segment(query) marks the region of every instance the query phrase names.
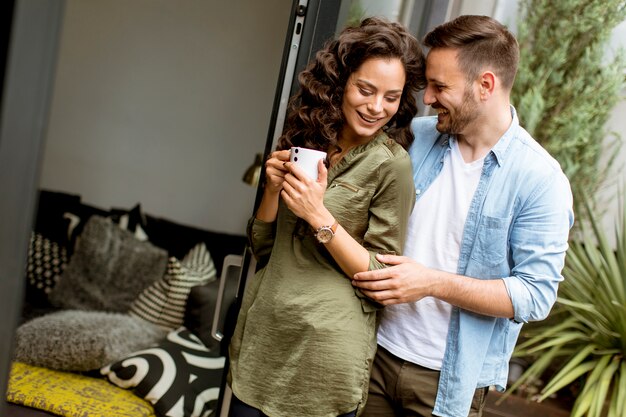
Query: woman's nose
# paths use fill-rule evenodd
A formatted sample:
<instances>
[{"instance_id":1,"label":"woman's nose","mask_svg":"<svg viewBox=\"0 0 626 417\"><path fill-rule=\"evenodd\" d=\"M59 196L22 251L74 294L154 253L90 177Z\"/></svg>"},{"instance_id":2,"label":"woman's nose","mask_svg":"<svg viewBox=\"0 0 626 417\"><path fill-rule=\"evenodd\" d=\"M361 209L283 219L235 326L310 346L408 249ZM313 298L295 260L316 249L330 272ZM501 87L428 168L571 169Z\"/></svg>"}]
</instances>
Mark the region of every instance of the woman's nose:
<instances>
[{"instance_id":1,"label":"woman's nose","mask_svg":"<svg viewBox=\"0 0 626 417\"><path fill-rule=\"evenodd\" d=\"M368 104L368 110L373 113L375 114L380 113L383 109L383 97L374 96L370 101Z\"/></svg>"}]
</instances>

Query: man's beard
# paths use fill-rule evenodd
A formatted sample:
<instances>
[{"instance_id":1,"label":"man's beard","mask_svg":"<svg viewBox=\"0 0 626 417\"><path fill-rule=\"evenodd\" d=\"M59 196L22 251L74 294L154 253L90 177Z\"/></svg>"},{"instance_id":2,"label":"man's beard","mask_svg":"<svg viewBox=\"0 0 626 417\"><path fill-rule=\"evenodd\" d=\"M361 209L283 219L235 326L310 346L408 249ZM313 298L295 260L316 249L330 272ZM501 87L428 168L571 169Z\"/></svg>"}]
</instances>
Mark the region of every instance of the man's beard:
<instances>
[{"instance_id":1,"label":"man's beard","mask_svg":"<svg viewBox=\"0 0 626 417\"><path fill-rule=\"evenodd\" d=\"M455 109L454 115L449 112L445 121L437 124L437 130L442 133L457 135L455 134L462 134L468 125L478 118L476 101L474 97L471 89L466 87L464 91L463 98L460 108Z\"/></svg>"}]
</instances>

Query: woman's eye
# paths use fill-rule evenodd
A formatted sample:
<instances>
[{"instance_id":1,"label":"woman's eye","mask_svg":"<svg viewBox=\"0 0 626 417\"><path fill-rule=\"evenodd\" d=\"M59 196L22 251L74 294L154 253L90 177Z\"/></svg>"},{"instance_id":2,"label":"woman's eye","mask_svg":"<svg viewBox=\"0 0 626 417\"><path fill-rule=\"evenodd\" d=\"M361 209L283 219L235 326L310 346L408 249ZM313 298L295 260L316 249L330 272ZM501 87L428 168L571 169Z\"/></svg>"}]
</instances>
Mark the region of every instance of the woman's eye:
<instances>
[{"instance_id":1,"label":"woman's eye","mask_svg":"<svg viewBox=\"0 0 626 417\"><path fill-rule=\"evenodd\" d=\"M363 88L359 87L359 91L362 95L367 96L371 95L372 93L371 91Z\"/></svg>"},{"instance_id":2,"label":"woman's eye","mask_svg":"<svg viewBox=\"0 0 626 417\"><path fill-rule=\"evenodd\" d=\"M386 97L386 100L391 103L395 102L399 100L399 97L397 96L390 96Z\"/></svg>"}]
</instances>

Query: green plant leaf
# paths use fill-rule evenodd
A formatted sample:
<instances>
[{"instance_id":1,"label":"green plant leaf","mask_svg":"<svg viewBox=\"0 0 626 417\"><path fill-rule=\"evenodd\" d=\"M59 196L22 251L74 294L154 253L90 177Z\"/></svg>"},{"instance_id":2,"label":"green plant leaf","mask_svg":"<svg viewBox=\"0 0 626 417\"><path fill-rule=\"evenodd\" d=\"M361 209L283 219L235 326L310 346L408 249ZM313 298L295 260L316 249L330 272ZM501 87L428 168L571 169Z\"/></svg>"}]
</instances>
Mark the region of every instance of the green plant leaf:
<instances>
[{"instance_id":1,"label":"green plant leaf","mask_svg":"<svg viewBox=\"0 0 626 417\"><path fill-rule=\"evenodd\" d=\"M561 347L557 346L545 352L537 358L532 363L523 373L517 381L515 381L503 395L499 401L502 401L523 384L529 381L540 377L557 356L559 355Z\"/></svg>"},{"instance_id":2,"label":"green plant leaf","mask_svg":"<svg viewBox=\"0 0 626 417\"><path fill-rule=\"evenodd\" d=\"M612 359L603 371L597 384L596 395L594 396L594 400L592 408L592 414L595 416L601 416L603 409L605 408L607 397L611 383L619 367L619 359Z\"/></svg>"},{"instance_id":3,"label":"green plant leaf","mask_svg":"<svg viewBox=\"0 0 626 417\"><path fill-rule=\"evenodd\" d=\"M620 364L620 370L615 382L614 389L611 400L611 408L609 413L609 417L623 417L624 410L626 409L626 363L622 360Z\"/></svg>"},{"instance_id":4,"label":"green plant leaf","mask_svg":"<svg viewBox=\"0 0 626 417\"><path fill-rule=\"evenodd\" d=\"M586 340L587 336L579 332L570 332L566 333L564 332L558 336L551 339L532 348L528 349L528 353L532 354L540 351L544 350L553 346L561 346L566 344L572 341L579 340Z\"/></svg>"},{"instance_id":5,"label":"green plant leaf","mask_svg":"<svg viewBox=\"0 0 626 417\"><path fill-rule=\"evenodd\" d=\"M580 310L578 311L569 311L585 324L589 327L601 332L612 337L619 337L619 333L611 329L611 322L607 319L606 315L601 313L595 306L587 303L578 302L559 297L558 302L563 305L570 307L574 310ZM582 314L581 311L582 311L589 314Z\"/></svg>"},{"instance_id":6,"label":"green plant leaf","mask_svg":"<svg viewBox=\"0 0 626 417\"><path fill-rule=\"evenodd\" d=\"M596 362L587 362L583 364L573 368L571 371L565 374L561 374L560 376L554 376L550 381L549 385L546 385L542 391L542 394L539 398L539 402L544 400L564 387L568 385L581 376L591 371L596 366Z\"/></svg>"},{"instance_id":7,"label":"green plant leaf","mask_svg":"<svg viewBox=\"0 0 626 417\"><path fill-rule=\"evenodd\" d=\"M538 326L527 333L527 340L517 345L514 352L515 356L528 356L554 345L553 339L569 333L571 339L580 341L582 339L586 344L589 340L587 333L589 329L581 324L575 317L568 317L560 323L553 325L550 321L548 324L542 323L532 323ZM562 338L559 343L563 342Z\"/></svg>"},{"instance_id":8,"label":"green plant leaf","mask_svg":"<svg viewBox=\"0 0 626 417\"><path fill-rule=\"evenodd\" d=\"M587 417L600 417L602 409L606 400L606 394L612 378L620 361L614 361L611 356L606 355L600 358L597 362L595 367L588 377L585 382L584 388L575 402L572 411L572 417L577 416L583 416L585 412L588 412Z\"/></svg>"},{"instance_id":9,"label":"green plant leaf","mask_svg":"<svg viewBox=\"0 0 626 417\"><path fill-rule=\"evenodd\" d=\"M585 381L585 384L581 392L580 397L584 397L590 391L594 391L594 399L598 387L598 383L605 369L608 365L612 358L608 354L597 359L596 365L592 371L590 372Z\"/></svg>"},{"instance_id":10,"label":"green plant leaf","mask_svg":"<svg viewBox=\"0 0 626 417\"><path fill-rule=\"evenodd\" d=\"M590 389L583 393L579 394L573 405L570 417L583 417L590 408L595 394L595 389Z\"/></svg>"},{"instance_id":11,"label":"green plant leaf","mask_svg":"<svg viewBox=\"0 0 626 417\"><path fill-rule=\"evenodd\" d=\"M586 362L586 365L580 365L595 349L595 345L589 345L584 348L568 361L564 367L557 373L543 389L542 392L547 393L546 397L562 388L583 374L593 369L596 365L596 361L590 361Z\"/></svg>"}]
</instances>

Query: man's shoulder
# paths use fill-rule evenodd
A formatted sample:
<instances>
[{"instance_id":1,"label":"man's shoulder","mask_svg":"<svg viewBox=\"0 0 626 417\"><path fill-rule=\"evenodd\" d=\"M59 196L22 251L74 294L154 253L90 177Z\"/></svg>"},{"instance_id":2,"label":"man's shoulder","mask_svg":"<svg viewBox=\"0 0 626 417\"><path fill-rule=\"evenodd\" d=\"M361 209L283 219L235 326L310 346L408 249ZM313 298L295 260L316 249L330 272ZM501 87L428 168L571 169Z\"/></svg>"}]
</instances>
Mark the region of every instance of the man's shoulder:
<instances>
[{"instance_id":1,"label":"man's shoulder","mask_svg":"<svg viewBox=\"0 0 626 417\"><path fill-rule=\"evenodd\" d=\"M419 117L416 117L412 120L411 127L417 141L424 136L428 137L432 136L436 137L439 133L436 129L437 120L437 116L423 116Z\"/></svg>"},{"instance_id":2,"label":"man's shoulder","mask_svg":"<svg viewBox=\"0 0 626 417\"><path fill-rule=\"evenodd\" d=\"M409 154L413 157L424 152L426 152L433 147L435 143L441 134L436 128L437 122L437 116L424 116L420 117L416 117L412 120L411 127L415 138L409 150Z\"/></svg>"},{"instance_id":3,"label":"man's shoulder","mask_svg":"<svg viewBox=\"0 0 626 417\"><path fill-rule=\"evenodd\" d=\"M523 186L517 189L529 197L537 194L540 190L565 203L570 204L571 196L571 189L568 178L563 171L559 162L536 140L524 129L520 128L512 142L506 160L506 166L507 184L522 184Z\"/></svg>"},{"instance_id":4,"label":"man's shoulder","mask_svg":"<svg viewBox=\"0 0 626 417\"><path fill-rule=\"evenodd\" d=\"M527 168L529 163L533 166L535 166L545 173L546 169L550 171L562 171L560 164L537 140L532 137L530 133L520 126L514 142L520 144L514 151L514 158L511 159ZM524 153L527 154L527 158L522 157Z\"/></svg>"}]
</instances>

